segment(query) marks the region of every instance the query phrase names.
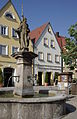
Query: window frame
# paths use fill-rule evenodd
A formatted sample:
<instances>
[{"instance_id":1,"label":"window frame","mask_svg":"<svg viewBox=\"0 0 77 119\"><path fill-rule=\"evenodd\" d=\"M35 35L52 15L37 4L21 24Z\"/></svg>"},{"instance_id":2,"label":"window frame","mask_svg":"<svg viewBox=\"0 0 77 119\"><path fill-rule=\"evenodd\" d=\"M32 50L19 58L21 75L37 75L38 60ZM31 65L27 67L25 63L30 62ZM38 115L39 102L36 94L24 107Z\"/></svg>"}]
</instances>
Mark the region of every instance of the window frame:
<instances>
[{"instance_id":1,"label":"window frame","mask_svg":"<svg viewBox=\"0 0 77 119\"><path fill-rule=\"evenodd\" d=\"M4 36L8 36L8 26L2 25L0 23L0 35Z\"/></svg>"},{"instance_id":2,"label":"window frame","mask_svg":"<svg viewBox=\"0 0 77 119\"><path fill-rule=\"evenodd\" d=\"M15 18L14 14L9 11L6 11L5 14L4 14L6 18L10 20L16 20L16 18ZM10 16L7 16L7 15L10 15ZM11 17L10 17L11 16Z\"/></svg>"},{"instance_id":3,"label":"window frame","mask_svg":"<svg viewBox=\"0 0 77 119\"><path fill-rule=\"evenodd\" d=\"M12 28L12 37L16 39L19 39L18 35L15 31L15 28Z\"/></svg>"},{"instance_id":4,"label":"window frame","mask_svg":"<svg viewBox=\"0 0 77 119\"><path fill-rule=\"evenodd\" d=\"M55 44L54 40L51 40L51 48L55 48Z\"/></svg>"},{"instance_id":5,"label":"window frame","mask_svg":"<svg viewBox=\"0 0 77 119\"><path fill-rule=\"evenodd\" d=\"M48 38L45 37L44 40L44 45L45 47L49 47L49 42ZM46 41L45 40L47 40L47 44Z\"/></svg>"},{"instance_id":6,"label":"window frame","mask_svg":"<svg viewBox=\"0 0 77 119\"><path fill-rule=\"evenodd\" d=\"M19 51L19 47L12 46L12 54L18 51ZM13 51L17 49L17 51L13 52ZM13 48L14 48L14 49L13 50Z\"/></svg>"},{"instance_id":7,"label":"window frame","mask_svg":"<svg viewBox=\"0 0 77 119\"><path fill-rule=\"evenodd\" d=\"M44 61L44 59L44 53L42 52L38 52L38 56L38 60L43 61ZM43 58L40 58L39 54L40 55L42 55L43 55L43 56L42 56Z\"/></svg>"},{"instance_id":8,"label":"window frame","mask_svg":"<svg viewBox=\"0 0 77 119\"><path fill-rule=\"evenodd\" d=\"M7 56L8 56L8 45L6 45L0 44L0 46L3 46L0 48L5 47L5 53L1 52L0 55ZM1 50L2 50L2 49L1 48ZM4 50L4 49L3 48L3 50Z\"/></svg>"},{"instance_id":9,"label":"window frame","mask_svg":"<svg viewBox=\"0 0 77 119\"><path fill-rule=\"evenodd\" d=\"M51 53L47 53L47 60L48 62L52 62L52 57ZM48 59L48 54L51 58Z\"/></svg>"},{"instance_id":10,"label":"window frame","mask_svg":"<svg viewBox=\"0 0 77 119\"><path fill-rule=\"evenodd\" d=\"M60 63L60 56L59 55L55 55L55 61L56 63ZM59 60L56 59L58 56Z\"/></svg>"}]
</instances>

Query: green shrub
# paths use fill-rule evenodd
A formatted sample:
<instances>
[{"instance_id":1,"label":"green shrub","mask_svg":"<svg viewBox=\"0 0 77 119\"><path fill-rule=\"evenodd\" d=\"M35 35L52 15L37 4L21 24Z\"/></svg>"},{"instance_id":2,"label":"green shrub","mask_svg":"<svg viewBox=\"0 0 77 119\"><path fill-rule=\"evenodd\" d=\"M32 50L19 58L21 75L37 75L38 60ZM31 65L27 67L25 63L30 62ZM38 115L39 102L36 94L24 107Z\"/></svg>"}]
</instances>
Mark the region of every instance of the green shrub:
<instances>
[{"instance_id":1,"label":"green shrub","mask_svg":"<svg viewBox=\"0 0 77 119\"><path fill-rule=\"evenodd\" d=\"M75 77L72 81L72 83L77 83L77 79Z\"/></svg>"},{"instance_id":2,"label":"green shrub","mask_svg":"<svg viewBox=\"0 0 77 119\"><path fill-rule=\"evenodd\" d=\"M2 71L0 67L0 83L3 83Z\"/></svg>"},{"instance_id":3,"label":"green shrub","mask_svg":"<svg viewBox=\"0 0 77 119\"><path fill-rule=\"evenodd\" d=\"M58 79L58 74L60 73L56 72L55 71L54 79Z\"/></svg>"},{"instance_id":4,"label":"green shrub","mask_svg":"<svg viewBox=\"0 0 77 119\"><path fill-rule=\"evenodd\" d=\"M48 75L46 71L45 78L45 83L48 83Z\"/></svg>"}]
</instances>

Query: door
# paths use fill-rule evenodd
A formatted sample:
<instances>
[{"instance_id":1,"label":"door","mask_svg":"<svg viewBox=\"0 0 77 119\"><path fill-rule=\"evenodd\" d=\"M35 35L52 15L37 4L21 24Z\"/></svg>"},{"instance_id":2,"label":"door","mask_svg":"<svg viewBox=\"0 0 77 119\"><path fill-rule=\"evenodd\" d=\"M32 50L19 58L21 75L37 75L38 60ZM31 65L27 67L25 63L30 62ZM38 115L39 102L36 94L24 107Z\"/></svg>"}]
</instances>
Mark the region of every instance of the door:
<instances>
[{"instance_id":1,"label":"door","mask_svg":"<svg viewBox=\"0 0 77 119\"><path fill-rule=\"evenodd\" d=\"M5 68L4 69L4 87L8 87L6 86L11 87L14 85L13 79L12 81L12 78L9 78L13 75L14 71L14 69L9 67Z\"/></svg>"}]
</instances>

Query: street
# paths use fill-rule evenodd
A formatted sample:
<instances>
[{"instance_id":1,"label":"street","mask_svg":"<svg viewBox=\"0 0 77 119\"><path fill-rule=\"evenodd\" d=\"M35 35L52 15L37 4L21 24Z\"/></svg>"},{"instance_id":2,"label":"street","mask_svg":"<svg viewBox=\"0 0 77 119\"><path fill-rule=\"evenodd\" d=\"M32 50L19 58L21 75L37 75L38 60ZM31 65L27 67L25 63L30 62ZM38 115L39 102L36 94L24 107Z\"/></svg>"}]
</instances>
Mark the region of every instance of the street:
<instances>
[{"instance_id":1,"label":"street","mask_svg":"<svg viewBox=\"0 0 77 119\"><path fill-rule=\"evenodd\" d=\"M67 114L61 119L77 119L77 96L69 96L71 97L67 99L69 100L66 101L66 108Z\"/></svg>"}]
</instances>

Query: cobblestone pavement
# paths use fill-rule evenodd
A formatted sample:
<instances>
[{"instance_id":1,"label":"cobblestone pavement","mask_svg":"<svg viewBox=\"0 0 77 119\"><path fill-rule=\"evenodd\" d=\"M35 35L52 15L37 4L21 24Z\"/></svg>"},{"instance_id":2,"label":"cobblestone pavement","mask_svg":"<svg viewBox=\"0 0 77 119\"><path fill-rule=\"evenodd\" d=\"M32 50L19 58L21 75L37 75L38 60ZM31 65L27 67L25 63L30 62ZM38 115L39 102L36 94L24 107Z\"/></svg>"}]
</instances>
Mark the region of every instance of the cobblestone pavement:
<instances>
[{"instance_id":1,"label":"cobblestone pavement","mask_svg":"<svg viewBox=\"0 0 77 119\"><path fill-rule=\"evenodd\" d=\"M67 114L61 119L77 119L77 96L72 96L69 98L68 99L66 102L66 106Z\"/></svg>"}]
</instances>

